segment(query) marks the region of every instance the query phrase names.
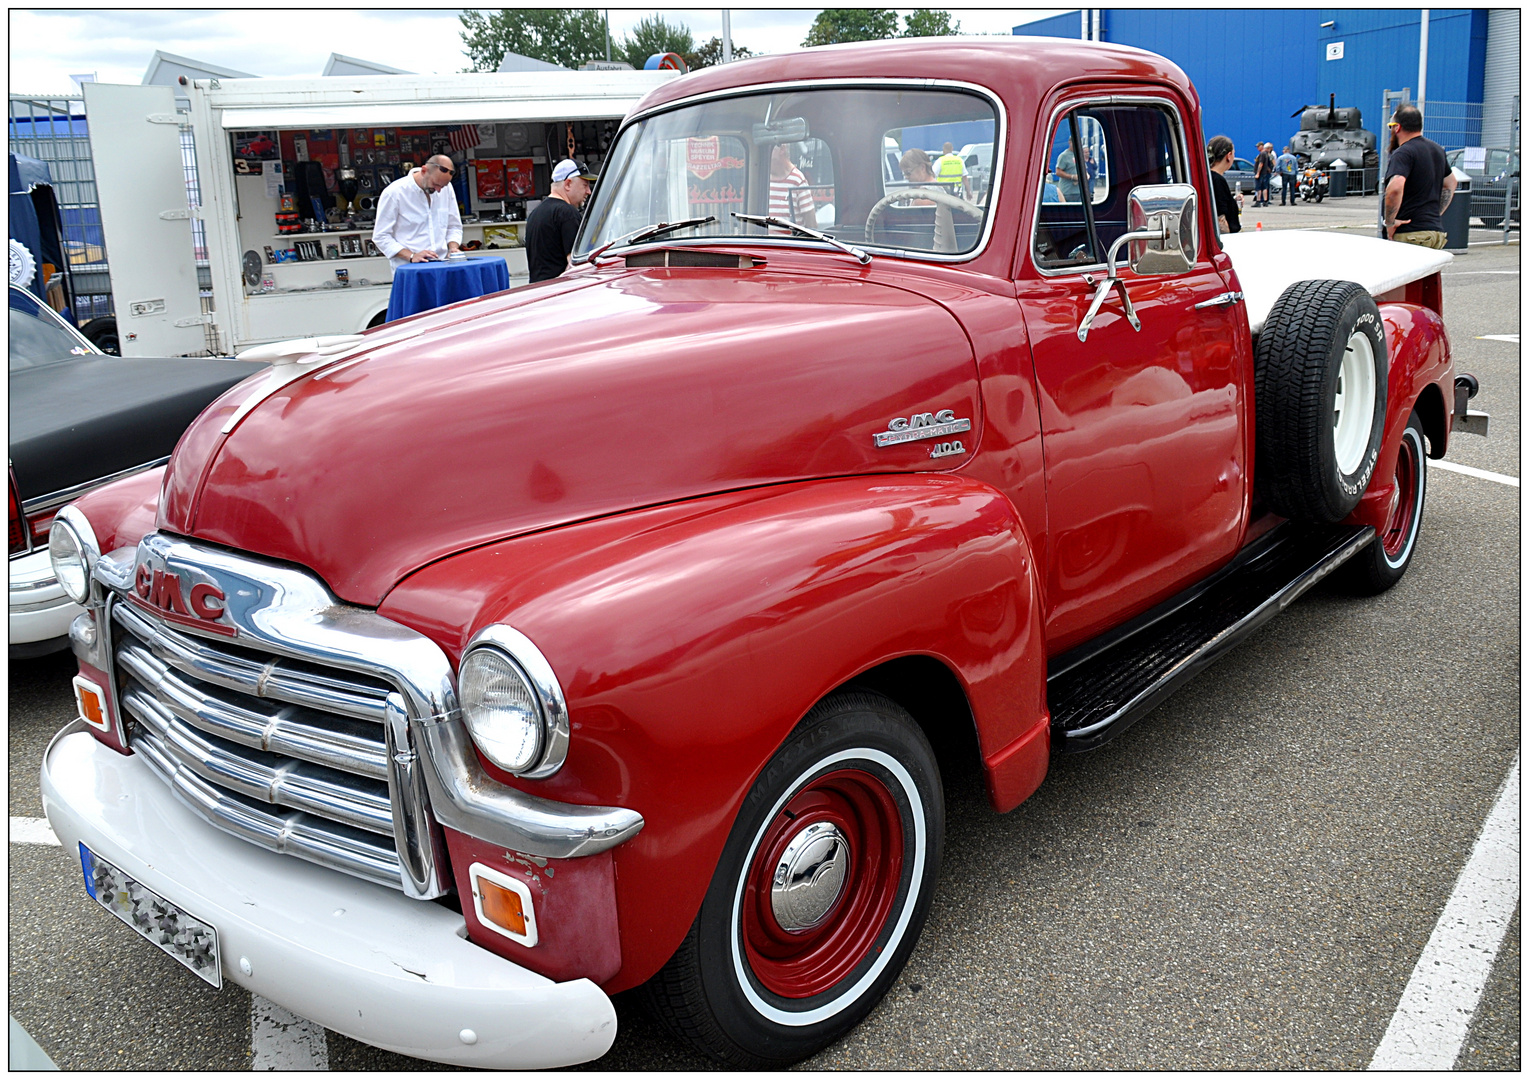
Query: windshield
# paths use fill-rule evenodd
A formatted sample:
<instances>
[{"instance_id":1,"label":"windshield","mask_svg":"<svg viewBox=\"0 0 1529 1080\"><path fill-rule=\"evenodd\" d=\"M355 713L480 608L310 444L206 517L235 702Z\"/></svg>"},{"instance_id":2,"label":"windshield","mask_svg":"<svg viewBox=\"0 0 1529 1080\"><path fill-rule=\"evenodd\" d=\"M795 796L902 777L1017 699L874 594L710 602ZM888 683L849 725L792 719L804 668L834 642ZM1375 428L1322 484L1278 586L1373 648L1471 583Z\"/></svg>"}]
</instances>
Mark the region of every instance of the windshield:
<instances>
[{"instance_id":1,"label":"windshield","mask_svg":"<svg viewBox=\"0 0 1529 1080\"><path fill-rule=\"evenodd\" d=\"M666 233L662 242L770 237L799 245L821 244L784 228L739 220L733 214L768 215L868 248L915 254L967 254L981 244L992 194L992 176L978 175L954 148L996 141L997 115L992 102L976 93L944 89L840 87L741 94L678 108L646 118L623 131L603 171L574 254L584 254L663 223L716 218Z\"/></svg>"},{"instance_id":2,"label":"windshield","mask_svg":"<svg viewBox=\"0 0 1529 1080\"><path fill-rule=\"evenodd\" d=\"M73 333L44 308L42 302L20 289L12 286L9 291L9 371L49 364L79 356L99 354L84 338Z\"/></svg>"}]
</instances>

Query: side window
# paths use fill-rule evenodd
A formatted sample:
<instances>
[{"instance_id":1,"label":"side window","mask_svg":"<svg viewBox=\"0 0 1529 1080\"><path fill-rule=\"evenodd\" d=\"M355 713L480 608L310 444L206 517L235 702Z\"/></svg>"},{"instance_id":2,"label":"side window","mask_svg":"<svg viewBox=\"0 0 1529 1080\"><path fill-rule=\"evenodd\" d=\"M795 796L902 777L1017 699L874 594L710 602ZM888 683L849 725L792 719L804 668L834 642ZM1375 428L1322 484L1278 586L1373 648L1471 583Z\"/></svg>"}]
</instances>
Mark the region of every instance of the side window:
<instances>
[{"instance_id":1,"label":"side window","mask_svg":"<svg viewBox=\"0 0 1529 1080\"><path fill-rule=\"evenodd\" d=\"M1051 138L1034 247L1037 265L1048 270L1104 263L1110 244L1127 231L1128 193L1137 186L1187 182L1189 174L1175 115L1160 105L1090 105L1061 116Z\"/></svg>"},{"instance_id":2,"label":"side window","mask_svg":"<svg viewBox=\"0 0 1529 1080\"><path fill-rule=\"evenodd\" d=\"M1086 187L1091 193L1091 206L1097 190L1089 173L1091 151L1079 132L1079 138L1075 143L1074 130L1078 118L1075 112L1061 115L1052 136L1047 154L1040 209L1034 250L1037 264L1048 269L1098 263L1088 216L1083 204L1082 192ZM1081 157L1084 168L1080 176L1077 163Z\"/></svg>"}]
</instances>

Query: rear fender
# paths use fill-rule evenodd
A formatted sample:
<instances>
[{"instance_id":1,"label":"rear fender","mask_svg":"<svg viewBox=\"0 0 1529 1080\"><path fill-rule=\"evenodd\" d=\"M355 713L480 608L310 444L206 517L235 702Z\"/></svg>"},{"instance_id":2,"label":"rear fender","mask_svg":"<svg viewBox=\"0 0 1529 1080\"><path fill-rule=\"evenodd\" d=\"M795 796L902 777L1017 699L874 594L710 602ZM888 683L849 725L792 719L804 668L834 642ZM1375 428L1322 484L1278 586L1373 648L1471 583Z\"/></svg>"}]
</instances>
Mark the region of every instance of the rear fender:
<instances>
[{"instance_id":1,"label":"rear fender","mask_svg":"<svg viewBox=\"0 0 1529 1080\"><path fill-rule=\"evenodd\" d=\"M523 782L485 766L506 784L569 803L630 806L646 818L642 833L615 849L622 967L605 989L622 990L650 977L674 952L695 916L739 806L763 766L816 701L856 676L897 657L930 656L954 673L970 705L995 803L1013 805L1039 785L1049 753L1040 604L1029 543L1007 498L986 484L954 476L861 477L782 486L690 501L513 539L451 557L417 572L392 591L379 610L435 639L457 661L473 633L499 621L529 636L551 664L568 700L572 740L565 766L547 781Z\"/></svg>"},{"instance_id":2,"label":"rear fender","mask_svg":"<svg viewBox=\"0 0 1529 1080\"><path fill-rule=\"evenodd\" d=\"M1409 303L1381 303L1379 307L1387 343L1389 362L1387 413L1382 445L1370 486L1346 522L1382 529L1387 523L1395 493L1395 468L1402 436L1414 407L1420 410L1430 442L1430 457L1442 458L1447 448L1448 430L1447 412L1435 418L1433 411L1443 411L1445 402L1452 401L1453 363L1443 319L1431 308Z\"/></svg>"}]
</instances>

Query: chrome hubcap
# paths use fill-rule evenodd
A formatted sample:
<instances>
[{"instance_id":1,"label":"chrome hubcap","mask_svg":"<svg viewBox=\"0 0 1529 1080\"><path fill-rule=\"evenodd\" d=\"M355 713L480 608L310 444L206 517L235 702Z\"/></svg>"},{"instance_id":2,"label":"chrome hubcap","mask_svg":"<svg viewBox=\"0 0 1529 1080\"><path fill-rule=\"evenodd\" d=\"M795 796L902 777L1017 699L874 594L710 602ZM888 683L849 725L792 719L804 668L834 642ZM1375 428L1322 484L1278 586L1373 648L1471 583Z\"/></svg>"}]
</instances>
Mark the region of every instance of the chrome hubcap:
<instances>
[{"instance_id":1,"label":"chrome hubcap","mask_svg":"<svg viewBox=\"0 0 1529 1080\"><path fill-rule=\"evenodd\" d=\"M779 926L789 932L800 932L813 928L824 920L840 896L848 876L849 853L844 834L832 823L821 821L809 825L793 838L781 854L773 875L770 900L773 914Z\"/></svg>"}]
</instances>

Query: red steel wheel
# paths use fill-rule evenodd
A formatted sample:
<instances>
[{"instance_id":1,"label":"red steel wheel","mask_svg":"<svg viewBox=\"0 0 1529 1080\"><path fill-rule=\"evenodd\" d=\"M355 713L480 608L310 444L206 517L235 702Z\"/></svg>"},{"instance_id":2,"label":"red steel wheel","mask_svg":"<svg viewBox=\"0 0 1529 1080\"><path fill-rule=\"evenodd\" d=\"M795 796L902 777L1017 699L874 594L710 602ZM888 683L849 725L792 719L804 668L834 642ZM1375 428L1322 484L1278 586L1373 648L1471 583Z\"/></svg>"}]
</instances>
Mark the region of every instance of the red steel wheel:
<instances>
[{"instance_id":1,"label":"red steel wheel","mask_svg":"<svg viewBox=\"0 0 1529 1080\"><path fill-rule=\"evenodd\" d=\"M843 769L818 776L788 801L764 832L745 882L740 926L746 963L764 988L784 998L807 998L830 990L868 956L887 920L898 891L903 861L903 828L897 801L879 777L858 769Z\"/></svg>"},{"instance_id":2,"label":"red steel wheel","mask_svg":"<svg viewBox=\"0 0 1529 1080\"><path fill-rule=\"evenodd\" d=\"M895 982L917 941L931 901L943 846L943 792L937 764L927 739L911 716L893 701L871 692L841 690L812 708L762 768L736 816L704 899L688 933L670 960L644 987L650 1003L671 1031L722 1063L754 1069L778 1068L804 1059L842 1035L867 1014Z\"/></svg>"},{"instance_id":3,"label":"red steel wheel","mask_svg":"<svg viewBox=\"0 0 1529 1080\"><path fill-rule=\"evenodd\" d=\"M1396 496L1386 523L1372 542L1349 560L1341 570L1349 585L1358 593L1374 595L1387 590L1399 581L1406 572L1415 552L1426 500L1426 443L1421 419L1415 411L1410 416L1400 442L1395 473Z\"/></svg>"},{"instance_id":4,"label":"red steel wheel","mask_svg":"<svg viewBox=\"0 0 1529 1080\"><path fill-rule=\"evenodd\" d=\"M1424 465L1418 440L1404 436L1399 449L1395 478L1397 496L1388 521L1380 536L1381 543L1388 561L1395 562L1407 553L1414 538L1421 506L1421 488Z\"/></svg>"}]
</instances>

